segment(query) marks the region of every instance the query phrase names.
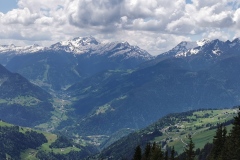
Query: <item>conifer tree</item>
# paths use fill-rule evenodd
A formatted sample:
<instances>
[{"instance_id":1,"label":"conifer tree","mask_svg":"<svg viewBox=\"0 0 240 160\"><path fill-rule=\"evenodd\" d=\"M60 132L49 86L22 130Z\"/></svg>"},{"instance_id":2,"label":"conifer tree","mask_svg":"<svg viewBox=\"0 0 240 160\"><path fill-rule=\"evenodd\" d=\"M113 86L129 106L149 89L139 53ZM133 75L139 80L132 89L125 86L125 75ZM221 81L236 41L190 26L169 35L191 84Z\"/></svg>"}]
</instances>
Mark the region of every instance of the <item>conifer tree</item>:
<instances>
[{"instance_id":1,"label":"conifer tree","mask_svg":"<svg viewBox=\"0 0 240 160\"><path fill-rule=\"evenodd\" d=\"M229 154L228 153L229 157L227 158L232 159L234 159L239 160L240 158L240 106L239 108L238 115L235 117L234 118L233 126L229 136L228 148Z\"/></svg>"},{"instance_id":2,"label":"conifer tree","mask_svg":"<svg viewBox=\"0 0 240 160\"><path fill-rule=\"evenodd\" d=\"M174 145L171 150L171 155L170 159L173 160L174 160L175 154L175 152Z\"/></svg>"},{"instance_id":3,"label":"conifer tree","mask_svg":"<svg viewBox=\"0 0 240 160\"><path fill-rule=\"evenodd\" d=\"M169 159L168 154L168 150L166 150L165 153L164 160L168 160Z\"/></svg>"},{"instance_id":4,"label":"conifer tree","mask_svg":"<svg viewBox=\"0 0 240 160\"><path fill-rule=\"evenodd\" d=\"M189 142L185 148L185 152L184 152L186 155L186 160L194 160L195 154L194 148L195 146L192 140L192 138L190 134L188 137Z\"/></svg>"},{"instance_id":5,"label":"conifer tree","mask_svg":"<svg viewBox=\"0 0 240 160\"><path fill-rule=\"evenodd\" d=\"M138 145L135 149L135 154L134 152L133 160L141 160L142 158L142 153L140 145Z\"/></svg>"},{"instance_id":6,"label":"conifer tree","mask_svg":"<svg viewBox=\"0 0 240 160\"><path fill-rule=\"evenodd\" d=\"M224 160L227 159L228 159L229 155L228 156L229 152L229 147L228 146L229 142L227 134L227 130L225 126L224 127L222 132L222 136L223 146L222 147L220 159Z\"/></svg>"},{"instance_id":7,"label":"conifer tree","mask_svg":"<svg viewBox=\"0 0 240 160\"><path fill-rule=\"evenodd\" d=\"M164 156L160 146L158 145L154 142L151 150L151 158L149 159L154 160L163 160Z\"/></svg>"},{"instance_id":8,"label":"conifer tree","mask_svg":"<svg viewBox=\"0 0 240 160\"><path fill-rule=\"evenodd\" d=\"M150 158L151 148L151 144L149 143L148 142L145 148L144 155L144 160L149 160Z\"/></svg>"},{"instance_id":9,"label":"conifer tree","mask_svg":"<svg viewBox=\"0 0 240 160\"><path fill-rule=\"evenodd\" d=\"M213 147L211 151L210 158L210 159L215 160L216 160L220 159L221 153L223 149L224 145L224 141L225 141L223 137L223 129L222 125L223 124L219 125L216 131L216 135L214 136L213 143Z\"/></svg>"}]
</instances>

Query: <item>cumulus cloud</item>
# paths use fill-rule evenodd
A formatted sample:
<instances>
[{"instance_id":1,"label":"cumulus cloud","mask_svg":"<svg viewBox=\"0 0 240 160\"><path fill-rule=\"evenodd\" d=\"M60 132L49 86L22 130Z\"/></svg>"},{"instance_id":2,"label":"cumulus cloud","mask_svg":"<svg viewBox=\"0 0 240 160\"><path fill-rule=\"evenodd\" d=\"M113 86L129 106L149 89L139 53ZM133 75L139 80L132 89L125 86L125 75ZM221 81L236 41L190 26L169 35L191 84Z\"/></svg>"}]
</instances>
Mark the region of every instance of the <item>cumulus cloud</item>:
<instances>
[{"instance_id":1,"label":"cumulus cloud","mask_svg":"<svg viewBox=\"0 0 240 160\"><path fill-rule=\"evenodd\" d=\"M203 34L203 37L211 40L218 39L222 40L223 41L229 40L230 36L228 32L221 31L220 29L216 30L210 30L207 32Z\"/></svg>"},{"instance_id":2,"label":"cumulus cloud","mask_svg":"<svg viewBox=\"0 0 240 160\"><path fill-rule=\"evenodd\" d=\"M199 37L216 38L218 37L223 39L232 38L231 35L238 36L240 32L240 4L239 0L192 0L190 4L183 0L168 1L164 0L100 0L43 0L39 1L25 0L18 0L19 7L4 14L0 12L0 32L1 38L7 39L6 42L10 39L19 39L28 41L37 41L44 44L55 42L60 40L77 36L86 36L91 35L104 41L113 40L124 40L136 44L154 54L158 54L165 50L169 49L178 43L183 40L191 40L192 36ZM225 30L231 30L228 32Z\"/></svg>"},{"instance_id":3,"label":"cumulus cloud","mask_svg":"<svg viewBox=\"0 0 240 160\"><path fill-rule=\"evenodd\" d=\"M74 1L70 2L66 10L67 10L68 18L69 22L75 26L83 28L95 28L101 30L109 29L110 30L114 30L117 25L121 19L121 6L122 0L101 0L97 1L93 0L82 0L80 1Z\"/></svg>"},{"instance_id":4,"label":"cumulus cloud","mask_svg":"<svg viewBox=\"0 0 240 160\"><path fill-rule=\"evenodd\" d=\"M180 16L184 14L184 10L183 12L185 1L183 0L176 0L175 3L163 0L151 0L147 1L143 0L101 0L97 1L91 0L76 0L74 1L69 1L67 9L68 18L70 23L76 26L81 28L88 27L92 27L101 29L105 27L108 29L111 27L110 31L120 29L135 30L139 30L158 31L163 30L168 22L169 21L178 19Z\"/></svg>"},{"instance_id":5,"label":"cumulus cloud","mask_svg":"<svg viewBox=\"0 0 240 160\"><path fill-rule=\"evenodd\" d=\"M22 9L15 9L9 12L4 16L1 17L1 22L5 24L21 24L26 25L33 24L35 20L39 17L39 15L35 13L33 15L28 8L24 8Z\"/></svg>"},{"instance_id":6,"label":"cumulus cloud","mask_svg":"<svg viewBox=\"0 0 240 160\"><path fill-rule=\"evenodd\" d=\"M240 28L240 7L239 10L238 8L234 14L234 18L233 19L236 24L236 27L239 28Z\"/></svg>"},{"instance_id":7,"label":"cumulus cloud","mask_svg":"<svg viewBox=\"0 0 240 160\"><path fill-rule=\"evenodd\" d=\"M221 4L221 2L219 3L214 4L216 5L204 7L199 9L197 14L196 12L195 15L195 19L197 23L198 24L202 27L218 27L220 28L225 27L229 27L234 25L233 16L233 11L229 10L231 9L225 9L224 11L224 7L228 8L226 3L224 6L223 1Z\"/></svg>"}]
</instances>

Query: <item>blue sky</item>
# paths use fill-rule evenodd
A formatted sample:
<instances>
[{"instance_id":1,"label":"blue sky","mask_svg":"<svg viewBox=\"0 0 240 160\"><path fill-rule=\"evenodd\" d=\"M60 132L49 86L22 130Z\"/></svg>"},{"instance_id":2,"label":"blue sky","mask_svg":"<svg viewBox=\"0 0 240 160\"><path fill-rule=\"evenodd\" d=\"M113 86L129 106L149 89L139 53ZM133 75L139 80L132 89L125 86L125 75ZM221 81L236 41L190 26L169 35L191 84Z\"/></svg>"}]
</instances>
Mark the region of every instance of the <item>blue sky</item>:
<instances>
[{"instance_id":1,"label":"blue sky","mask_svg":"<svg viewBox=\"0 0 240 160\"><path fill-rule=\"evenodd\" d=\"M15 8L17 8L17 0L0 0L0 11L4 13L6 13L6 12L11 10Z\"/></svg>"},{"instance_id":2,"label":"blue sky","mask_svg":"<svg viewBox=\"0 0 240 160\"><path fill-rule=\"evenodd\" d=\"M172 48L182 41L195 41L205 38L209 39L232 40L237 37L240 37L240 0L146 0L75 0L0 0L0 44L10 44L23 45L36 44L48 46L59 41L71 39L75 37L92 36L102 43L112 41L128 41L131 45L136 45L154 55L160 54Z\"/></svg>"}]
</instances>

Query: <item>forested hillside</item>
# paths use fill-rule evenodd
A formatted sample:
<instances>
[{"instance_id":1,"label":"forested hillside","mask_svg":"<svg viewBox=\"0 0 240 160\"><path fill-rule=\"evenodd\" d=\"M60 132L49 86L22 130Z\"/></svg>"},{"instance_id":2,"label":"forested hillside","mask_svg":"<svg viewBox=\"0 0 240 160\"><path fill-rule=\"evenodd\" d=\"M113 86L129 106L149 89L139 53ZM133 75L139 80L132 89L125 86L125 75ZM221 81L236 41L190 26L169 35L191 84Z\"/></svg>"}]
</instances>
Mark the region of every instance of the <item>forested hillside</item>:
<instances>
[{"instance_id":1,"label":"forested hillside","mask_svg":"<svg viewBox=\"0 0 240 160\"><path fill-rule=\"evenodd\" d=\"M34 127L36 125L49 121L51 117L51 111L53 111L53 105L51 104L52 96L47 92L41 88L29 82L27 79L16 73L9 72L4 66L0 65L0 118L3 120L17 125Z\"/></svg>"},{"instance_id":2,"label":"forested hillside","mask_svg":"<svg viewBox=\"0 0 240 160\"><path fill-rule=\"evenodd\" d=\"M29 160L46 159L57 160L61 159L64 160L73 159L71 160L78 159L82 159L88 156L97 152L95 148L86 144L85 145L81 145L74 142L70 139L66 137L49 133L39 131L28 128L17 126L4 122L1 119L0 124L0 160L6 159L17 160Z\"/></svg>"}]
</instances>

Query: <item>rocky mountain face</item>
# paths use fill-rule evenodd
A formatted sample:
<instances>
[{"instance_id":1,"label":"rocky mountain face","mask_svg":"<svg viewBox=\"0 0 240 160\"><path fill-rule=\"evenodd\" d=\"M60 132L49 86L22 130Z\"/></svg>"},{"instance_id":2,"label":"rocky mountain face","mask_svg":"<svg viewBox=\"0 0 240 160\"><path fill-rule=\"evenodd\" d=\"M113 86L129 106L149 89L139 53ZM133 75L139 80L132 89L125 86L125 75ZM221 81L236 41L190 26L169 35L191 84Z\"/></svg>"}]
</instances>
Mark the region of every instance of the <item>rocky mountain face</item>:
<instances>
[{"instance_id":1,"label":"rocky mountain face","mask_svg":"<svg viewBox=\"0 0 240 160\"><path fill-rule=\"evenodd\" d=\"M150 54L136 46L132 46L125 42L100 43L94 37L80 37L67 41L63 41L44 48L36 45L24 47L17 47L13 45L9 46L0 46L0 61L11 71L19 73L33 82L46 88L50 88L54 90L58 90L73 84L78 81L102 71L120 69L132 69L141 63L153 58Z\"/></svg>"},{"instance_id":2,"label":"rocky mountain face","mask_svg":"<svg viewBox=\"0 0 240 160\"><path fill-rule=\"evenodd\" d=\"M20 75L16 73L10 73L7 69L0 65L0 119L10 122L17 125L28 126L34 126L41 123L48 121L52 114L49 112L53 110L52 104L50 103L51 95L39 87L32 84L26 79Z\"/></svg>"}]
</instances>

